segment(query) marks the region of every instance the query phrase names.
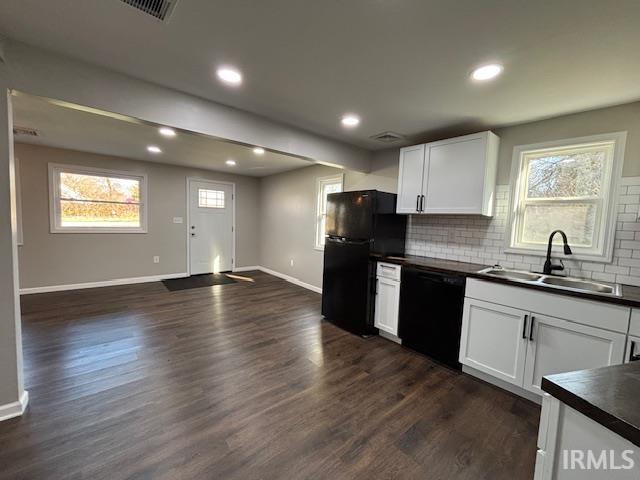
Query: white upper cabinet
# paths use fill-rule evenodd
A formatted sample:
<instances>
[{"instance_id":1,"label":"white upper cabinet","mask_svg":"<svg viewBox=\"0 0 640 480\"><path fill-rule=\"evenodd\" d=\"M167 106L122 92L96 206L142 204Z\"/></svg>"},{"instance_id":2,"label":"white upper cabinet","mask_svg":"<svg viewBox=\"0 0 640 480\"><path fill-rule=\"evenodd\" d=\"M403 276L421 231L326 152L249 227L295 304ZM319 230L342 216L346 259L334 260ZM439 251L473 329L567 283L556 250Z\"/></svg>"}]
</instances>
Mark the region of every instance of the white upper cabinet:
<instances>
[{"instance_id":1,"label":"white upper cabinet","mask_svg":"<svg viewBox=\"0 0 640 480\"><path fill-rule=\"evenodd\" d=\"M494 207L499 138L489 131L401 149L400 156L397 213L464 214L474 214L492 216Z\"/></svg>"},{"instance_id":2,"label":"white upper cabinet","mask_svg":"<svg viewBox=\"0 0 640 480\"><path fill-rule=\"evenodd\" d=\"M423 185L423 175L425 163L425 145L419 145L402 148L400 152L398 197L397 200L397 213L418 213L422 199Z\"/></svg>"}]
</instances>

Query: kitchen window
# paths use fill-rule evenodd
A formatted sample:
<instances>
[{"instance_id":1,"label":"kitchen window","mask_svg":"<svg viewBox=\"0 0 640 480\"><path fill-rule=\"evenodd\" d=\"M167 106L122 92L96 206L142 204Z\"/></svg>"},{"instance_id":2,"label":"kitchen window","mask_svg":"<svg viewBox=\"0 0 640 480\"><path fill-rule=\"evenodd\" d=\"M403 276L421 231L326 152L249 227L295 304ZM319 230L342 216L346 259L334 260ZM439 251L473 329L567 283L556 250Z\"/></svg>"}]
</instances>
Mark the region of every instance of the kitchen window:
<instances>
[{"instance_id":1,"label":"kitchen window","mask_svg":"<svg viewBox=\"0 0 640 480\"><path fill-rule=\"evenodd\" d=\"M327 209L327 195L333 193L342 192L343 188L343 175L341 174L335 176L319 178L317 182L316 230L315 247L317 249L324 249L325 241L326 207Z\"/></svg>"},{"instance_id":2,"label":"kitchen window","mask_svg":"<svg viewBox=\"0 0 640 480\"><path fill-rule=\"evenodd\" d=\"M49 164L50 223L51 233L147 233L146 179L145 175L86 167Z\"/></svg>"},{"instance_id":3,"label":"kitchen window","mask_svg":"<svg viewBox=\"0 0 640 480\"><path fill-rule=\"evenodd\" d=\"M542 144L516 147L514 153L512 179L514 204L511 213L509 245L509 251L518 253L545 254L549 236L553 230L560 229L566 233L573 252L572 258L595 261L610 261L613 249L616 215L616 188L621 172L626 133L615 133Z\"/></svg>"}]
</instances>

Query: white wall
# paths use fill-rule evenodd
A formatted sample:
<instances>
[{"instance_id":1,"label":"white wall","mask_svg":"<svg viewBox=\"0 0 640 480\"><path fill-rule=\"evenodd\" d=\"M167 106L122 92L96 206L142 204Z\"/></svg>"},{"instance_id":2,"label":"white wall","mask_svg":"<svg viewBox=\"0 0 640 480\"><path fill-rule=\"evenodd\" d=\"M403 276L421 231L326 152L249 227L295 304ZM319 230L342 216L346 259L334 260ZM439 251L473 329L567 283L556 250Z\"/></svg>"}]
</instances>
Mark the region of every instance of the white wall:
<instances>
[{"instance_id":1,"label":"white wall","mask_svg":"<svg viewBox=\"0 0 640 480\"><path fill-rule=\"evenodd\" d=\"M15 149L21 168L23 245L19 247L21 287L26 288L73 284L187 272L186 231L186 177L193 177L232 182L236 183L236 266L253 266L259 263L259 181L255 178L155 163L26 144L16 144ZM48 202L48 162L107 168L148 174L148 234L94 234L50 233ZM184 224L174 224L172 217L183 217ZM160 264L153 264L154 255L160 256Z\"/></svg>"}]
</instances>

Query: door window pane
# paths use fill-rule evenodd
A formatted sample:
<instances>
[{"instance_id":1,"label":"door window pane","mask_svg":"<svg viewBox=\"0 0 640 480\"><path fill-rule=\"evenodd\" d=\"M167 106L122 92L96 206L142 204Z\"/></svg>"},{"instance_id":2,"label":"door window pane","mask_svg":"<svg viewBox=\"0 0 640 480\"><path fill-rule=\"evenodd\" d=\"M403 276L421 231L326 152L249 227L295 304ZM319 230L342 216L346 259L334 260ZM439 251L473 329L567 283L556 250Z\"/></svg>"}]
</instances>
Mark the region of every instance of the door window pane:
<instances>
[{"instance_id":1,"label":"door window pane","mask_svg":"<svg viewBox=\"0 0 640 480\"><path fill-rule=\"evenodd\" d=\"M223 191L204 189L198 189L198 206L201 208L216 208L220 209L225 208L225 192Z\"/></svg>"}]
</instances>

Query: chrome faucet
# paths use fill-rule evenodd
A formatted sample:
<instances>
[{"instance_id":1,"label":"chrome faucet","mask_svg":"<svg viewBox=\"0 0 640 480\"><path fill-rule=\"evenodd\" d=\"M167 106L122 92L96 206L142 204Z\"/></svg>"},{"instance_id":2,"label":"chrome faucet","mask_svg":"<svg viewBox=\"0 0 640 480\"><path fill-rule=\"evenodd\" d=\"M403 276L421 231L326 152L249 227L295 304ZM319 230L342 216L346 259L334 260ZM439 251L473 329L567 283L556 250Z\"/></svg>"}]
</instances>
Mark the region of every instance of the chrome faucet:
<instances>
[{"instance_id":1,"label":"chrome faucet","mask_svg":"<svg viewBox=\"0 0 640 480\"><path fill-rule=\"evenodd\" d=\"M568 243L567 237L565 233L561 230L556 230L551 233L549 238L548 245L546 260L543 269L543 273L548 275L555 271L560 271L564 270L564 265L561 259L560 261L560 265L552 265L551 260L551 253L554 235L558 233L562 236L564 247L564 255L571 255L572 251Z\"/></svg>"}]
</instances>

